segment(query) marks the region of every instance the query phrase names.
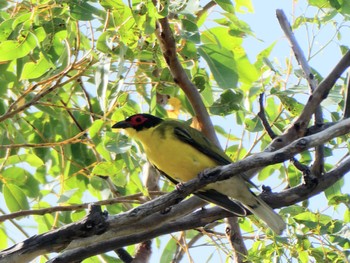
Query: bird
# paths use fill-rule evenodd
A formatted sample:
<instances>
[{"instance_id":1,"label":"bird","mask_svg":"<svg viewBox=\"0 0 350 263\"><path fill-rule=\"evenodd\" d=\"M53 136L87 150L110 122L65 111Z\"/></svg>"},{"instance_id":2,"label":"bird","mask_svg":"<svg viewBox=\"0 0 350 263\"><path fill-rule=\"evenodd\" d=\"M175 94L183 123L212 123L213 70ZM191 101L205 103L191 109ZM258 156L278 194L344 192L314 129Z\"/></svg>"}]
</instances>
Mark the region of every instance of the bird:
<instances>
[{"instance_id":1,"label":"bird","mask_svg":"<svg viewBox=\"0 0 350 263\"><path fill-rule=\"evenodd\" d=\"M222 165L226 165L232 163L231 159L226 155L224 151L213 143L199 131L193 128L185 122L175 119L163 119L150 114L140 113L131 116L114 124L111 128L125 130L127 135L141 144L144 152L149 162L167 178L174 184L183 183L197 177L201 173L207 169ZM206 201L219 206L231 212L236 215L245 216L248 210L262 220L277 234L281 234L285 228L285 223L281 217L267 204L250 190L250 186L254 185L250 180L241 175L237 175L225 180L211 183L198 191L194 194Z\"/></svg>"}]
</instances>

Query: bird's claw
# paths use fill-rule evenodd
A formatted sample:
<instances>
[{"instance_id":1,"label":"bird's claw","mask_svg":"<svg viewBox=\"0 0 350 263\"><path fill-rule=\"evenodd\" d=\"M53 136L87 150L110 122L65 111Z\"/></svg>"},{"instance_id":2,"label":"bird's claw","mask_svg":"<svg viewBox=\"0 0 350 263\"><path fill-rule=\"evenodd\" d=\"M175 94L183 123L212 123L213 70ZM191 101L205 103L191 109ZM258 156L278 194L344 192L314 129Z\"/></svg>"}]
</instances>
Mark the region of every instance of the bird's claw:
<instances>
[{"instance_id":1,"label":"bird's claw","mask_svg":"<svg viewBox=\"0 0 350 263\"><path fill-rule=\"evenodd\" d=\"M177 191L182 192L183 192L183 189L184 185L181 181L180 183L176 184L175 187Z\"/></svg>"},{"instance_id":2,"label":"bird's claw","mask_svg":"<svg viewBox=\"0 0 350 263\"><path fill-rule=\"evenodd\" d=\"M207 169L206 169L200 172L198 175L199 180L204 180L210 177L211 175L211 171L213 170L209 168Z\"/></svg>"}]
</instances>

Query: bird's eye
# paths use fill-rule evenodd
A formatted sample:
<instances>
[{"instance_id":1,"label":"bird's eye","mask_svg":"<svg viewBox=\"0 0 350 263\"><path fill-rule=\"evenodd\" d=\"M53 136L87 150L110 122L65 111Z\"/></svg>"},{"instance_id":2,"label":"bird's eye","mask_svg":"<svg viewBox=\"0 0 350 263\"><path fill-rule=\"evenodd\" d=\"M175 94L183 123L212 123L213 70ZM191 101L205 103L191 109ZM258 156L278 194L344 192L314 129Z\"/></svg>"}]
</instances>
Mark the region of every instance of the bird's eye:
<instances>
[{"instance_id":1,"label":"bird's eye","mask_svg":"<svg viewBox=\"0 0 350 263\"><path fill-rule=\"evenodd\" d=\"M142 118L140 117L136 117L135 120L136 123L141 123L142 122Z\"/></svg>"}]
</instances>

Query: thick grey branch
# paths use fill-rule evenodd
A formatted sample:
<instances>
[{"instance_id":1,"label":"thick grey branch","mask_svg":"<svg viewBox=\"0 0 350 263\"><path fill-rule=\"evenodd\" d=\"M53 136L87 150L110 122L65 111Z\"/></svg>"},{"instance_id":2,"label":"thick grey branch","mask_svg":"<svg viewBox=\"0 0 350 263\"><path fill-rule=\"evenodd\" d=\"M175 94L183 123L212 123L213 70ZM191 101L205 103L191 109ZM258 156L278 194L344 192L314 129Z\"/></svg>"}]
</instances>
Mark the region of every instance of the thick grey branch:
<instances>
[{"instance_id":1,"label":"thick grey branch","mask_svg":"<svg viewBox=\"0 0 350 263\"><path fill-rule=\"evenodd\" d=\"M203 201L192 198L176 205L167 213L156 213L160 211L166 211L170 206L209 183L240 174L252 168L257 168L284 161L289 159L296 154L308 149L324 143L333 138L346 134L350 132L350 119L346 119L316 134L299 139L289 145L275 152L264 152L249 157L236 163L212 169L199 178L194 179L186 183L181 187L181 191L176 190L124 213L109 217L104 224L94 223L93 225L102 226L91 232L84 220L41 235L32 237L22 243L0 252L0 262L17 262L9 259L16 259L26 263L28 258L27 253L31 254L31 259L41 254L57 251L64 249L69 250L74 254L76 249L90 247L89 252L94 250L89 246L99 246L100 242L110 242L115 245L112 249L146 240L158 235L196 227L230 215L230 213L219 209L220 213L213 215L209 213L207 217L193 220L198 213L190 214L194 210L203 205ZM303 185L287 190L277 194L269 193L262 194L262 198L275 208L296 203L320 192L327 188L347 173L350 168L350 159L348 159L339 166L321 178L315 186ZM102 245L94 251L102 252L98 249L102 247L107 251L111 247ZM76 225L82 226L75 230ZM104 218L100 213L99 217Z\"/></svg>"},{"instance_id":2,"label":"thick grey branch","mask_svg":"<svg viewBox=\"0 0 350 263\"><path fill-rule=\"evenodd\" d=\"M276 15L281 27L285 34L290 44L296 58L303 71L311 90L315 90L317 86L317 84L313 74L312 75L311 69L305 56L300 46L297 41L286 16L283 10L279 9L276 10Z\"/></svg>"}]
</instances>

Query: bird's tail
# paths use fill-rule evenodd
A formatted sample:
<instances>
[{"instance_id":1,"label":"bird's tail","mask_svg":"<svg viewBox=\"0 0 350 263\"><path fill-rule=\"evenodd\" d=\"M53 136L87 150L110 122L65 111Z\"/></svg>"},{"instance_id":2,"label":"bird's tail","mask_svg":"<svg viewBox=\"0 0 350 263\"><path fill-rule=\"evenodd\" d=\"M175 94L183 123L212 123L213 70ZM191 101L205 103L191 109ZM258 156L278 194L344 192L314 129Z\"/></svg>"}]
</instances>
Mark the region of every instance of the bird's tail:
<instances>
[{"instance_id":1,"label":"bird's tail","mask_svg":"<svg viewBox=\"0 0 350 263\"><path fill-rule=\"evenodd\" d=\"M256 200L255 205L247 207L252 213L261 219L277 234L281 234L285 228L285 223L281 217L281 216L277 214L274 210L261 199L258 197L254 195L254 196Z\"/></svg>"}]
</instances>

